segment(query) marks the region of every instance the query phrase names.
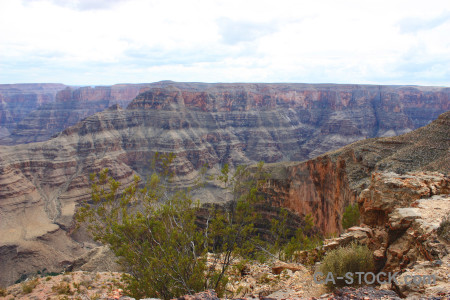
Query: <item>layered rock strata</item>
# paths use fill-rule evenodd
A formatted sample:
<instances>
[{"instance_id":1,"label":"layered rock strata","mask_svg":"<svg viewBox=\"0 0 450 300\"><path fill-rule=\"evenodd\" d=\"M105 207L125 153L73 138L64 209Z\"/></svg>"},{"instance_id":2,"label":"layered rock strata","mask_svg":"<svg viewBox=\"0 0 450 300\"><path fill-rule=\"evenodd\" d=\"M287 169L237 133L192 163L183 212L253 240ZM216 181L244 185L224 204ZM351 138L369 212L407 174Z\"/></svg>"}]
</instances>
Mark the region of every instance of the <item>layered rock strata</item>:
<instances>
[{"instance_id":1,"label":"layered rock strata","mask_svg":"<svg viewBox=\"0 0 450 300\"><path fill-rule=\"evenodd\" d=\"M425 170L438 171L444 174L449 174L450 168L450 142L449 138L450 126L450 111L440 115L437 120L426 126L409 133L395 137L368 139L354 143L334 152L330 152L308 161L300 163L289 163L269 165L268 169L273 175L266 188L266 192L275 204L290 208L300 214L312 213L316 222L324 232L336 233L341 231L341 223L343 208L347 205L355 202L360 192L369 186L372 172L391 171L402 174L406 172ZM386 221L386 216L379 216L375 210L372 217L382 222Z\"/></svg>"},{"instance_id":2,"label":"layered rock strata","mask_svg":"<svg viewBox=\"0 0 450 300\"><path fill-rule=\"evenodd\" d=\"M30 107L32 110L18 122L10 124L10 134L0 139L0 144L7 145L44 141L68 127L73 125L85 118L103 110L113 105L118 104L125 107L144 89L146 85L126 84L121 85L90 87L83 87L79 88L67 87L56 94L55 100L47 103L43 103L38 107Z\"/></svg>"},{"instance_id":3,"label":"layered rock strata","mask_svg":"<svg viewBox=\"0 0 450 300\"><path fill-rule=\"evenodd\" d=\"M63 90L66 86L62 84L42 83L44 84L0 84L0 139L9 135L19 122L23 120L28 114L42 105L53 102L58 91Z\"/></svg>"},{"instance_id":4,"label":"layered rock strata","mask_svg":"<svg viewBox=\"0 0 450 300\"><path fill-rule=\"evenodd\" d=\"M83 254L88 250L76 236L71 235L73 216L77 204L90 198L89 174L108 167L113 177L126 185L135 174L147 176L151 158L155 152L175 153L177 157L175 161L176 180L179 185L191 185L196 178L198 169L205 164L211 168L210 174L217 172L224 163L236 164L251 164L258 161L273 162L306 158L357 139L378 134L397 133L410 130L423 119L418 116L420 110L437 112L450 104L442 100L447 94L445 89L436 89L443 95L415 105L415 119L408 118L399 97L393 97L396 87L315 85L217 84L180 85L180 87L152 88L136 97L125 110L115 105L68 128L49 141L0 148L0 250L9 253L0 257L0 267L9 269L0 276L0 282L9 282L23 274L44 268L61 269L71 257ZM336 154L329 154L299 165L283 165L280 178L272 180L268 191L279 205L288 207L300 214L311 212L324 232L340 229L340 214L344 205L355 200L355 177L373 171L382 158L399 152L423 140L413 138L406 143L387 138L368 142L360 142ZM418 156L432 153L432 157L421 162L431 164L434 160L438 169L445 160L447 139L436 150L413 153ZM206 201L221 201L220 194L215 192L213 182L200 196ZM447 124L443 131L448 133L448 113L438 120ZM419 93L435 95L434 88L423 88ZM359 134L348 137L349 126L358 130ZM427 131L440 125L429 124ZM57 235L58 244L52 240ZM392 108L393 102L399 105Z\"/></svg>"},{"instance_id":5,"label":"layered rock strata","mask_svg":"<svg viewBox=\"0 0 450 300\"><path fill-rule=\"evenodd\" d=\"M311 84L234 84L182 83L167 81L135 85L127 84L91 88L87 87L62 91L55 103L45 105L34 111L26 119L7 125L11 134L8 138L0 139L0 144L14 144L43 141L84 118L117 103L124 105L133 99L141 89L175 87L181 90L186 107L206 111L217 109L221 111L248 111L269 110L284 107L278 118L288 120L297 130L296 135L302 137L296 160L311 158L331 149L336 149L351 142L369 137L398 135L428 124L440 114L450 109L449 102L450 89L434 87Z\"/></svg>"}]
</instances>

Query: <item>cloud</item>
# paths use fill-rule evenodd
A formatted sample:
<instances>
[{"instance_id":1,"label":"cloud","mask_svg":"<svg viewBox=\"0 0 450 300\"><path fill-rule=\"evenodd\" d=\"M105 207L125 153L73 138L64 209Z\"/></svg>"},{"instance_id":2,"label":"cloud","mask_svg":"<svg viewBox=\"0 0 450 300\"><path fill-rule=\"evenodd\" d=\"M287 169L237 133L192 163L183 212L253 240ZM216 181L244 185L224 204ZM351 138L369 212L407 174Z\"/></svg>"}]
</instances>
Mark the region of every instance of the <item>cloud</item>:
<instances>
[{"instance_id":1,"label":"cloud","mask_svg":"<svg viewBox=\"0 0 450 300\"><path fill-rule=\"evenodd\" d=\"M222 17L217 20L218 30L219 28L219 33L222 37L224 44L234 45L243 42L250 42L255 40L266 35L273 33L277 31L277 26L276 22L272 23L257 23L245 21L235 21L228 18Z\"/></svg>"},{"instance_id":2,"label":"cloud","mask_svg":"<svg viewBox=\"0 0 450 300\"><path fill-rule=\"evenodd\" d=\"M109 9L122 2L126 2L130 0L50 0L53 4L58 6L70 8L82 11L91 10L100 10ZM24 4L25 3L41 2L41 0L23 0Z\"/></svg>"},{"instance_id":3,"label":"cloud","mask_svg":"<svg viewBox=\"0 0 450 300\"><path fill-rule=\"evenodd\" d=\"M412 33L416 33L420 31L430 30L435 28L449 21L450 21L450 12L447 11L434 18L425 19L421 18L412 18L410 17L402 19L398 24L401 33L405 34Z\"/></svg>"},{"instance_id":4,"label":"cloud","mask_svg":"<svg viewBox=\"0 0 450 300\"><path fill-rule=\"evenodd\" d=\"M193 1L121 0L0 0L0 83L14 82L57 81L72 84L111 84L119 82L145 82L169 79L180 81L233 82L238 81L257 82L314 82L449 85L450 55L450 2L443 0L429 0L425 2L418 0L379 0L369 5L356 0L333 1L263 0L199 0Z\"/></svg>"}]
</instances>

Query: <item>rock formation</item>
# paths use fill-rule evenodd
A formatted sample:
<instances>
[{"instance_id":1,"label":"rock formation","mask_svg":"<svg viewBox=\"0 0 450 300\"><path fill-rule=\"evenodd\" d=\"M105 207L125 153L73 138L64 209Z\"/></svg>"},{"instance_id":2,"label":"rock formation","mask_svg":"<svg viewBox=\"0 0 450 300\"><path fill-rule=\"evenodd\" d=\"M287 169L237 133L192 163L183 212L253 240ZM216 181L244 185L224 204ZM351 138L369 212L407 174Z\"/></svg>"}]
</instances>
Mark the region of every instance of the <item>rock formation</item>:
<instances>
[{"instance_id":1,"label":"rock formation","mask_svg":"<svg viewBox=\"0 0 450 300\"><path fill-rule=\"evenodd\" d=\"M344 234L337 238L327 241L324 249L328 250L348 244L353 241L365 244L373 251L377 270L387 273L398 272L397 282L392 281L392 286L401 296L424 295L428 297L450 296L450 285L447 278L450 270L450 241L441 238L436 234L436 230L444 219L450 214L450 178L440 173L434 172L425 172L409 173L401 175L391 172L374 172L372 176L369 187L363 190L358 197L361 215L361 227L352 227ZM424 276L434 276L434 283L430 285L432 277L428 277L430 282L417 282L413 284L407 284L417 275Z\"/></svg>"},{"instance_id":2,"label":"rock formation","mask_svg":"<svg viewBox=\"0 0 450 300\"><path fill-rule=\"evenodd\" d=\"M155 152L172 152L176 154L175 165L177 184L190 185L197 176L197 170L205 164L210 165L212 175L225 163L235 164L250 164L258 161L273 162L308 158L356 140L378 135L398 134L428 122L436 113L449 108L448 89L336 85L272 84L180 84L163 83L168 87L158 88L153 87L137 96L125 110L115 105L102 112L90 116L47 141L22 145L0 147L0 268L5 271L0 273L0 283L9 283L25 273L33 272L45 267L49 270L58 270L89 250L89 245L83 245L83 239L72 233L74 212L77 204L90 198L89 174L107 167L113 177L126 185L136 173L144 178L148 173L149 162ZM372 170L394 168L400 160L406 170L425 167L439 170L448 159L448 113L421 130L424 135L438 133L442 136L421 139L410 133L401 138L387 138L359 142L336 153L332 153L301 164L284 163L279 169L279 177L271 181L268 191L279 205L288 207L301 214L311 212L322 229L327 232L339 229L342 207L357 198L355 192ZM213 182L200 196L205 200L221 201L220 195L214 192ZM73 99L78 92L66 90L60 94L58 103ZM411 153L420 160L408 161ZM418 151L427 146L431 151Z\"/></svg>"},{"instance_id":3,"label":"rock formation","mask_svg":"<svg viewBox=\"0 0 450 300\"><path fill-rule=\"evenodd\" d=\"M36 109L40 106L54 101L56 93L66 87L64 84L55 84L47 83L45 84L0 84L0 141L2 137L8 136L18 123L22 120L32 111Z\"/></svg>"},{"instance_id":4,"label":"rock formation","mask_svg":"<svg viewBox=\"0 0 450 300\"><path fill-rule=\"evenodd\" d=\"M76 88L72 87L67 87L57 93L54 101L50 101L37 107L30 106L31 111L18 122L10 123L10 135L0 138L0 144L7 145L44 141L49 139L53 135L95 113L103 110L115 104L118 104L124 107L136 97L146 85L128 84L120 85Z\"/></svg>"},{"instance_id":5,"label":"rock formation","mask_svg":"<svg viewBox=\"0 0 450 300\"><path fill-rule=\"evenodd\" d=\"M402 174L406 172L425 170L438 171L448 175L450 168L450 142L449 138L450 126L450 111L441 115L437 120L426 126L409 133L400 136L365 140L354 143L334 152L330 152L308 161L300 163L286 163L270 165L268 167L273 176L266 188L266 192L275 204L289 208L300 214L312 213L316 222L324 232L335 233L341 230L342 213L345 206L355 202L360 192L369 186L372 172L391 171Z\"/></svg>"},{"instance_id":6,"label":"rock formation","mask_svg":"<svg viewBox=\"0 0 450 300\"><path fill-rule=\"evenodd\" d=\"M316 156L331 149L335 149L352 142L369 137L397 135L425 125L450 108L449 103L450 90L446 88L428 87L312 84L228 84L182 83L164 81L155 83L135 85L125 84L111 86L74 88L61 92L56 102L38 107L29 107L18 125L16 121L8 123L8 129L11 135L6 138L0 138L0 144L9 145L47 140L54 134L76 123L86 117L117 103L123 107L136 96L140 89L175 87L182 91L182 97L189 109L228 111L248 111L271 110L283 107L276 118L290 122L298 141L298 154L292 159L299 160ZM6 108L5 113L12 113Z\"/></svg>"}]
</instances>

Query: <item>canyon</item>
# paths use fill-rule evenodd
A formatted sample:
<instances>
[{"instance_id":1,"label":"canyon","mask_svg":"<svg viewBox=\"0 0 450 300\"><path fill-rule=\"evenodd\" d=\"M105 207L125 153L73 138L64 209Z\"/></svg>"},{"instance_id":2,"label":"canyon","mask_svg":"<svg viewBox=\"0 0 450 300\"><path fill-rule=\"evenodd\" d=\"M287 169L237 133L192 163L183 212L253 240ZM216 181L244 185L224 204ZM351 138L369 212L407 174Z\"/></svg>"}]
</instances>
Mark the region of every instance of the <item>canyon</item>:
<instances>
[{"instance_id":1,"label":"canyon","mask_svg":"<svg viewBox=\"0 0 450 300\"><path fill-rule=\"evenodd\" d=\"M283 118L294 117L292 126L296 126L300 119L302 123L316 127L321 127L320 135L329 135L334 137L325 144L315 142L310 146L317 149L313 156L324 152L337 145L344 145L357 139L380 136L397 135L425 125L448 109L449 89L436 87L309 84L227 84L187 83L167 81L145 84L118 84L110 86L82 87L72 87L59 84L32 84L0 85L0 145L13 145L47 140L55 134L91 115L117 103L124 108L140 93L151 88L175 87L190 95L186 101L187 107L208 110L215 106L204 97L217 98L213 101L229 101L221 104L222 109L240 110L247 105L246 111L263 107L267 110L283 107L287 109ZM304 140L308 140L312 137L305 135ZM223 98L220 93L229 93ZM253 108L247 104L255 105Z\"/></svg>"},{"instance_id":2,"label":"canyon","mask_svg":"<svg viewBox=\"0 0 450 300\"><path fill-rule=\"evenodd\" d=\"M0 140L4 137L9 136L11 132L19 122L25 118L28 114L42 105L53 102L58 91L63 90L66 86L62 84L54 84L49 83L45 84L0 84Z\"/></svg>"},{"instance_id":3,"label":"canyon","mask_svg":"<svg viewBox=\"0 0 450 300\"><path fill-rule=\"evenodd\" d=\"M450 88L433 87L287 84L218 84L161 82L150 85L122 86L115 88L64 88L55 95L55 100L28 114L6 140L12 146L0 146L0 269L0 284L9 284L22 275L42 270L59 271L95 247L74 231L73 214L78 204L90 198L89 174L108 168L112 177L126 185L137 175L144 179L148 174L150 162L155 152L175 153L176 182L180 186L192 185L201 167L207 164L209 175L216 174L222 165L254 164L262 159L272 175L265 192L272 205L290 208L300 215L312 213L318 227L325 233L340 231L343 206L356 201L358 193L368 186L371 172L379 170L402 172L424 169L434 171L448 172L449 124ZM204 201L224 202L216 183L212 182L199 196ZM38 140L46 140L27 144L15 144Z\"/></svg>"},{"instance_id":4,"label":"canyon","mask_svg":"<svg viewBox=\"0 0 450 300\"><path fill-rule=\"evenodd\" d=\"M115 104L125 106L135 98L146 85L130 84L108 86L86 87L72 87L61 85L36 85L41 89L35 88L28 94L15 87L17 86L23 89L22 85L13 85L16 91L15 95L8 91L14 88L7 89L3 87L6 85L0 85L0 97L6 98L3 108L4 119L0 118L0 125L4 126L3 133L0 137L0 145L12 145L49 140L51 136L80 121L84 118ZM22 101L18 101L19 96L25 99ZM44 99L39 102L33 98ZM7 117L9 116L16 116L15 118Z\"/></svg>"},{"instance_id":5,"label":"canyon","mask_svg":"<svg viewBox=\"0 0 450 300\"><path fill-rule=\"evenodd\" d=\"M359 194L370 185L371 173L391 171L401 174L416 171L436 171L448 175L450 170L450 141L449 137L450 127L450 112L446 112L431 124L400 136L362 140L352 144L301 163L290 162L286 163L269 164L267 168L272 177L266 188L267 194L275 205L286 207L302 215L310 213L314 216L317 225L325 232L336 233L341 231L341 215L344 207L356 201ZM372 218L383 220L380 215L375 214Z\"/></svg>"}]
</instances>

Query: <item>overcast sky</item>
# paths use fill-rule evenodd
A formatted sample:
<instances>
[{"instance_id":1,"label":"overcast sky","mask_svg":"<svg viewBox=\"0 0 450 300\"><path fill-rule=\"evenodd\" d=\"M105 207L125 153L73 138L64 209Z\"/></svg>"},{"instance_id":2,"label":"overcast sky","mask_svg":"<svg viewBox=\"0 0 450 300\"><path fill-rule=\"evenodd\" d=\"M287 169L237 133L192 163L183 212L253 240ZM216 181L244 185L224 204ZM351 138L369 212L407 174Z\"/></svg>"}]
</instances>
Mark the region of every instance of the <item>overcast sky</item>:
<instances>
[{"instance_id":1,"label":"overcast sky","mask_svg":"<svg viewBox=\"0 0 450 300\"><path fill-rule=\"evenodd\" d=\"M286 1L280 0L236 1L109 0L0 0L0 83L57 82L75 85L90 85L153 82L162 80L216 82L287 82L332 83L409 84L450 86L450 1L378 0L330 0Z\"/></svg>"}]
</instances>

